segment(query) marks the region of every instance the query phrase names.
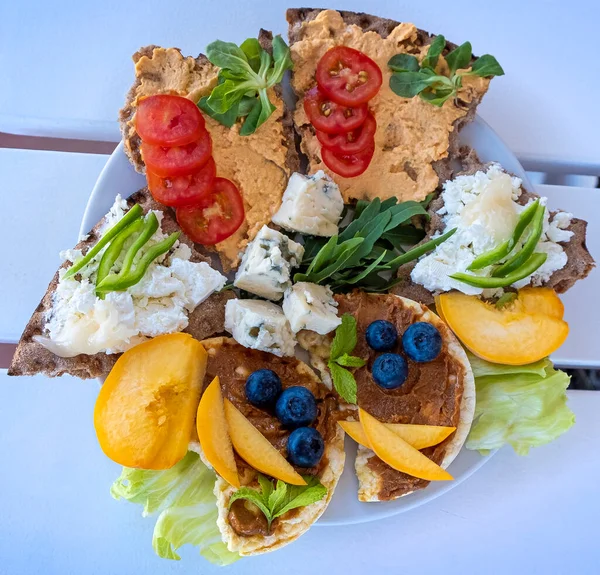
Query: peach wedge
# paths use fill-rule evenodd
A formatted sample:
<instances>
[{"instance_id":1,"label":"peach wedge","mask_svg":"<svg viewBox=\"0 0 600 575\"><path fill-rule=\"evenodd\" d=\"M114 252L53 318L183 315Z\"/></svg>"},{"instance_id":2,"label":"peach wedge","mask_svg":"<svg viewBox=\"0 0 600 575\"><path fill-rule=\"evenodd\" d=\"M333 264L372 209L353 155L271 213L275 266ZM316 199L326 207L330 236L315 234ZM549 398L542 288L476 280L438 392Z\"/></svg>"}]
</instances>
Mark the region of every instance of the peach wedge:
<instances>
[{"instance_id":1,"label":"peach wedge","mask_svg":"<svg viewBox=\"0 0 600 575\"><path fill-rule=\"evenodd\" d=\"M203 394L198 407L196 421L197 432L204 455L215 471L231 485L240 488L240 483L224 410L219 378L217 375L206 389Z\"/></svg>"},{"instance_id":2,"label":"peach wedge","mask_svg":"<svg viewBox=\"0 0 600 575\"><path fill-rule=\"evenodd\" d=\"M377 456L392 468L410 475L427 480L452 480L453 478L450 474L405 441L363 409L359 408L360 422L371 447Z\"/></svg>"},{"instance_id":3,"label":"peach wedge","mask_svg":"<svg viewBox=\"0 0 600 575\"><path fill-rule=\"evenodd\" d=\"M136 346L124 353L117 361L101 388L95 405L94 416L94 425L100 445L105 454L115 462L128 467L157 470L170 468L186 455L207 364L207 354L202 344L188 334L178 333L160 336Z\"/></svg>"},{"instance_id":4,"label":"peach wedge","mask_svg":"<svg viewBox=\"0 0 600 575\"><path fill-rule=\"evenodd\" d=\"M418 450L439 444L455 431L455 427L406 424L395 424L385 423L384 425L391 431ZM348 435L356 442L366 447L370 448L369 442L360 422L348 421L340 421L339 424Z\"/></svg>"},{"instance_id":5,"label":"peach wedge","mask_svg":"<svg viewBox=\"0 0 600 575\"><path fill-rule=\"evenodd\" d=\"M225 398L224 405L224 410L228 425L231 440L236 451L251 467L265 474L293 485L306 485L305 480L296 472L292 466L230 401Z\"/></svg>"}]
</instances>

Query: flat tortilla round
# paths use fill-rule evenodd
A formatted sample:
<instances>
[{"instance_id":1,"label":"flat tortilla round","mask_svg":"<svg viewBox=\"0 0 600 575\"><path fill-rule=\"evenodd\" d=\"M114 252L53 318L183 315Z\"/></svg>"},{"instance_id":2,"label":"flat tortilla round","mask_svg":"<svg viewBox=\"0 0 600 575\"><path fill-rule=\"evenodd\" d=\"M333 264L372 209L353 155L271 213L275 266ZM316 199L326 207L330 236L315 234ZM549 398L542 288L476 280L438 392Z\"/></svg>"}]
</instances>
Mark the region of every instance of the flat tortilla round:
<instances>
[{"instance_id":1,"label":"flat tortilla round","mask_svg":"<svg viewBox=\"0 0 600 575\"><path fill-rule=\"evenodd\" d=\"M448 355L463 369L463 386L457 428L451 438L447 440L444 455L440 464L442 468L447 468L459 453L468 435L473 420L475 407L475 386L473 374L466 353L449 327L434 313L426 307L414 301L396 295L404 306L411 309L419 316L419 320L429 322L439 330L447 346ZM382 501L380 494L383 483L383 476L369 467L368 462L372 457L376 457L373 451L359 444L355 464L355 469L359 483L358 500L365 502ZM331 339L326 336L318 336L318 339L311 334L301 332L299 339L302 346L309 351L311 362L320 372L324 381L330 380L330 376L327 372L326 364L329 353L328 349ZM412 492L412 491L390 498L396 499ZM376 298L381 296L373 294L369 296Z\"/></svg>"},{"instance_id":2,"label":"flat tortilla round","mask_svg":"<svg viewBox=\"0 0 600 575\"><path fill-rule=\"evenodd\" d=\"M236 490L218 475L215 483L214 492L217 499L218 514L217 523L223 539L230 551L237 552L242 556L256 555L276 550L290 543L307 531L310 527L324 512L332 497L344 467L345 458L344 443L344 432L337 424L335 435L327 442L324 455L327 459L327 464L318 475L320 481L327 489L327 496L319 501L298 510L288 518L281 517L274 523L273 532L267 536L260 535L242 536L235 532L228 521L229 499ZM224 343L234 341L228 338L220 337L202 341L209 355L219 349ZM319 385L323 385L316 373L302 361L291 359L298 362L296 368L301 375L309 378ZM203 461L209 466L198 443L193 442L189 448L199 453Z\"/></svg>"}]
</instances>

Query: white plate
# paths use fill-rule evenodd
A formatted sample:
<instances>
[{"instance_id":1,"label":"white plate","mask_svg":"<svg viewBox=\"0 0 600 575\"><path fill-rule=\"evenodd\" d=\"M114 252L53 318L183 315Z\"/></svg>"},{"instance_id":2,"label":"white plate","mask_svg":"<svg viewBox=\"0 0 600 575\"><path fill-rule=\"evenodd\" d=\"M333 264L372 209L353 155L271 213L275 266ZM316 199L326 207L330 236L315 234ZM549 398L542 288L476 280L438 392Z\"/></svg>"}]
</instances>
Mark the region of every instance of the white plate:
<instances>
[{"instance_id":1,"label":"white plate","mask_svg":"<svg viewBox=\"0 0 600 575\"><path fill-rule=\"evenodd\" d=\"M448 469L455 479L450 482L432 482L427 488L391 502L369 503L359 503L356 496L358 483L354 471L354 458L357 446L347 437L346 442L347 463L333 499L326 512L317 525L343 525L366 522L390 516L412 509L432 500L448 491L466 479L484 464L490 457L481 457L478 453L463 449ZM145 177L135 171L124 154L122 142L112 154L100 175L88 202L81 226L81 234L87 233L111 207L117 193L127 197L146 185ZM468 145L475 149L483 162L498 161L505 169L522 178L527 188L533 190L522 167L514 155L488 125L478 117L461 131L461 144Z\"/></svg>"}]
</instances>

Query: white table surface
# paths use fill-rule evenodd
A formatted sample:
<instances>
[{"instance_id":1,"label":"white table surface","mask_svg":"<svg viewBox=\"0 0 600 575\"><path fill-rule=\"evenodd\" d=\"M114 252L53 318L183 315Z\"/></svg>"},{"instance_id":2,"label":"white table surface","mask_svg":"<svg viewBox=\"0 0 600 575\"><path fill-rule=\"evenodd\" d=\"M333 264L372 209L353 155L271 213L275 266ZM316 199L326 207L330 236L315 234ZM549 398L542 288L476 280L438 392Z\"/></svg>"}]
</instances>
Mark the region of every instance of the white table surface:
<instances>
[{"instance_id":1,"label":"white table surface","mask_svg":"<svg viewBox=\"0 0 600 575\"><path fill-rule=\"evenodd\" d=\"M198 54L212 39L239 41L256 34L261 27L286 34L285 10L291 3L277 0L240 0L228 3L216 0L166 2L162 0L88 2L76 0L0 2L0 65L3 88L0 92L0 132L117 141L119 137L115 118L134 75L130 55L141 46L151 43L182 48L185 54ZM470 39L476 54L493 53L505 69L506 76L495 80L479 111L519 157L594 169L600 165L600 122L595 95L600 87L596 49L600 3L583 0L573 0L566 4L557 0L508 0L503 3L432 0L428 2L331 0L328 6L372 13L402 21L411 21L430 32L441 33L457 44Z\"/></svg>"},{"instance_id":2,"label":"white table surface","mask_svg":"<svg viewBox=\"0 0 600 575\"><path fill-rule=\"evenodd\" d=\"M0 370L0 575L106 575L177 573L285 574L325 573L355 575L367 573L457 574L462 573L510 574L597 574L600 557L597 526L600 507L597 478L600 474L600 459L595 455L600 434L600 392L570 392L568 401L578 420L573 429L552 444L533 450L528 457L518 457L508 448L501 450L475 475L439 499L405 514L373 523L342 527L315 527L295 543L275 553L244 560L223 571L209 565L191 548L183 548L180 563L155 558L151 545L153 520L141 518L140 506L112 500L108 490L120 468L102 455L93 432L92 413L98 384L65 377L54 381L40 376L32 378L10 378Z\"/></svg>"}]
</instances>

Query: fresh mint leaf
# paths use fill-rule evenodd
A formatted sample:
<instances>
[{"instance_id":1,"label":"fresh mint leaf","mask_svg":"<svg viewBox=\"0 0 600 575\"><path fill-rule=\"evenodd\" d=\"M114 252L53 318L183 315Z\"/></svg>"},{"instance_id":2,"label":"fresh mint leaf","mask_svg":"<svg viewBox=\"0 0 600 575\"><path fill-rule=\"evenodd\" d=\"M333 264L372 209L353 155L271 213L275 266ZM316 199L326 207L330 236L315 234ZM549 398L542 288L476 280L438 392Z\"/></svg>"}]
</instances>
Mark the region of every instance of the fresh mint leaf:
<instances>
[{"instance_id":1,"label":"fresh mint leaf","mask_svg":"<svg viewBox=\"0 0 600 575\"><path fill-rule=\"evenodd\" d=\"M471 43L467 41L450 52L445 58L450 70L451 77L458 69L468 68L472 57L472 48Z\"/></svg>"},{"instance_id":2,"label":"fresh mint leaf","mask_svg":"<svg viewBox=\"0 0 600 575\"><path fill-rule=\"evenodd\" d=\"M214 111L208 104L208 96L204 96L198 103L198 107L206 114L227 127L230 128L235 124L238 116L239 107L235 105L230 108L227 112L220 114Z\"/></svg>"},{"instance_id":3,"label":"fresh mint leaf","mask_svg":"<svg viewBox=\"0 0 600 575\"><path fill-rule=\"evenodd\" d=\"M388 67L395 72L415 71L413 72L419 71L420 67L419 61L415 56L408 54L401 53L393 56L388 62Z\"/></svg>"},{"instance_id":4,"label":"fresh mint leaf","mask_svg":"<svg viewBox=\"0 0 600 575\"><path fill-rule=\"evenodd\" d=\"M333 384L337 392L347 403L356 404L357 400L357 384L351 372L332 361L328 361L328 366L332 376Z\"/></svg>"},{"instance_id":5,"label":"fresh mint leaf","mask_svg":"<svg viewBox=\"0 0 600 575\"><path fill-rule=\"evenodd\" d=\"M474 63L469 73L464 75L473 74L481 77L504 76L504 71L493 55L486 54L479 57Z\"/></svg>"},{"instance_id":6,"label":"fresh mint leaf","mask_svg":"<svg viewBox=\"0 0 600 575\"><path fill-rule=\"evenodd\" d=\"M276 487L269 495L266 499L268 502L268 506L272 514L281 507L286 497L287 485L286 483L280 480L277 480Z\"/></svg>"},{"instance_id":7,"label":"fresh mint leaf","mask_svg":"<svg viewBox=\"0 0 600 575\"><path fill-rule=\"evenodd\" d=\"M430 45L426 56L423 60L421 64L422 68L429 68L435 71L439 57L442 53L446 45L446 41L444 35L438 35L433 40Z\"/></svg>"},{"instance_id":8,"label":"fresh mint leaf","mask_svg":"<svg viewBox=\"0 0 600 575\"><path fill-rule=\"evenodd\" d=\"M245 499L251 502L258 507L268 520L269 528L273 518L267 501L261 492L248 487L242 487L234 492L229 499L229 508L233 503L233 502L239 499Z\"/></svg>"},{"instance_id":9,"label":"fresh mint leaf","mask_svg":"<svg viewBox=\"0 0 600 575\"><path fill-rule=\"evenodd\" d=\"M271 87L278 83L280 83L286 70L291 70L293 67L290 50L286 43L283 40L280 35L276 35L272 41L274 66L267 76L267 86Z\"/></svg>"},{"instance_id":10,"label":"fresh mint leaf","mask_svg":"<svg viewBox=\"0 0 600 575\"><path fill-rule=\"evenodd\" d=\"M417 95L433 83L438 76L430 76L420 71L418 72L405 72L395 73L390 77L389 84L391 90L400 97L411 98Z\"/></svg>"},{"instance_id":11,"label":"fresh mint leaf","mask_svg":"<svg viewBox=\"0 0 600 575\"><path fill-rule=\"evenodd\" d=\"M258 72L260 67L262 48L259 42L256 38L247 38L240 46L240 48L245 55L250 66L254 72Z\"/></svg>"},{"instance_id":12,"label":"fresh mint leaf","mask_svg":"<svg viewBox=\"0 0 600 575\"><path fill-rule=\"evenodd\" d=\"M362 367L367 363L362 358L354 356L349 355L346 353L336 359L336 363L342 366L347 367Z\"/></svg>"},{"instance_id":13,"label":"fresh mint leaf","mask_svg":"<svg viewBox=\"0 0 600 575\"><path fill-rule=\"evenodd\" d=\"M280 509L274 511L273 519L278 517L293 509L310 505L324 498L327 494L327 488L321 484L318 478L314 476L302 476L307 483L307 486L302 486L288 485L286 496Z\"/></svg>"},{"instance_id":14,"label":"fresh mint leaf","mask_svg":"<svg viewBox=\"0 0 600 575\"><path fill-rule=\"evenodd\" d=\"M357 336L356 319L350 314L347 313L342 315L342 323L337 327L331 347L330 352L330 359L334 361L341 356L352 353L357 343Z\"/></svg>"},{"instance_id":15,"label":"fresh mint leaf","mask_svg":"<svg viewBox=\"0 0 600 575\"><path fill-rule=\"evenodd\" d=\"M224 42L220 40L216 40L207 46L206 54L211 63L220 68L229 70L234 73L252 77L257 77L248 61L247 57L243 50L235 44L230 42Z\"/></svg>"}]
</instances>

